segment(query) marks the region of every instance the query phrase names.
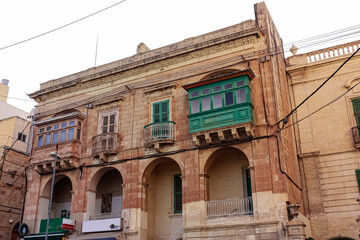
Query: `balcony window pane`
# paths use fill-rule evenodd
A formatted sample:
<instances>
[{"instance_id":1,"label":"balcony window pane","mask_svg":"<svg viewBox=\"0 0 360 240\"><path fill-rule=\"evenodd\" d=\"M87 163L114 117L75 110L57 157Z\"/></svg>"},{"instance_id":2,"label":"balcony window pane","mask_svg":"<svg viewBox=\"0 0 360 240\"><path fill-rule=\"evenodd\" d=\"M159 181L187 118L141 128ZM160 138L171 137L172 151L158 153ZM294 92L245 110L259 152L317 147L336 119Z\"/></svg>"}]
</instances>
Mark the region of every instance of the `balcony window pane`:
<instances>
[{"instance_id":1,"label":"balcony window pane","mask_svg":"<svg viewBox=\"0 0 360 240\"><path fill-rule=\"evenodd\" d=\"M49 126L46 128L46 131L51 131L51 128L53 127Z\"/></svg>"},{"instance_id":2,"label":"balcony window pane","mask_svg":"<svg viewBox=\"0 0 360 240\"><path fill-rule=\"evenodd\" d=\"M202 95L209 94L210 93L210 89L208 87L207 89L203 89L202 91Z\"/></svg>"},{"instance_id":3,"label":"balcony window pane","mask_svg":"<svg viewBox=\"0 0 360 240\"><path fill-rule=\"evenodd\" d=\"M45 145L47 145L51 143L51 134L46 134L45 137Z\"/></svg>"},{"instance_id":4,"label":"balcony window pane","mask_svg":"<svg viewBox=\"0 0 360 240\"><path fill-rule=\"evenodd\" d=\"M211 109L210 97L206 97L208 98L203 98L202 101L202 111L206 111Z\"/></svg>"},{"instance_id":5,"label":"balcony window pane","mask_svg":"<svg viewBox=\"0 0 360 240\"><path fill-rule=\"evenodd\" d=\"M74 137L74 128L70 128L68 131L68 140L72 140Z\"/></svg>"},{"instance_id":6,"label":"balcony window pane","mask_svg":"<svg viewBox=\"0 0 360 240\"><path fill-rule=\"evenodd\" d=\"M114 124L115 120L115 115L110 115L110 124Z\"/></svg>"},{"instance_id":7,"label":"balcony window pane","mask_svg":"<svg viewBox=\"0 0 360 240\"><path fill-rule=\"evenodd\" d=\"M104 126L103 129L103 133L107 133L107 126Z\"/></svg>"},{"instance_id":8,"label":"balcony window pane","mask_svg":"<svg viewBox=\"0 0 360 240\"><path fill-rule=\"evenodd\" d=\"M43 146L43 135L42 135L38 137L38 142L37 146L40 146L38 147Z\"/></svg>"},{"instance_id":9,"label":"balcony window pane","mask_svg":"<svg viewBox=\"0 0 360 240\"><path fill-rule=\"evenodd\" d=\"M199 96L199 92L197 91L191 93L191 97L195 97Z\"/></svg>"},{"instance_id":10,"label":"balcony window pane","mask_svg":"<svg viewBox=\"0 0 360 240\"><path fill-rule=\"evenodd\" d=\"M108 116L104 116L103 121L103 126L107 126L108 124Z\"/></svg>"},{"instance_id":11,"label":"balcony window pane","mask_svg":"<svg viewBox=\"0 0 360 240\"><path fill-rule=\"evenodd\" d=\"M39 131L41 133L45 132L44 131L44 128L40 128Z\"/></svg>"},{"instance_id":12,"label":"balcony window pane","mask_svg":"<svg viewBox=\"0 0 360 240\"><path fill-rule=\"evenodd\" d=\"M191 102L191 113L198 113L200 110L199 104L199 100L194 100L192 101Z\"/></svg>"},{"instance_id":13,"label":"balcony window pane","mask_svg":"<svg viewBox=\"0 0 360 240\"><path fill-rule=\"evenodd\" d=\"M54 130L60 129L59 128L59 124L55 124L57 125L54 125Z\"/></svg>"},{"instance_id":14,"label":"balcony window pane","mask_svg":"<svg viewBox=\"0 0 360 240\"><path fill-rule=\"evenodd\" d=\"M237 103L242 103L246 102L246 94L245 89L239 89L239 91L238 89L236 93L237 97Z\"/></svg>"},{"instance_id":15,"label":"balcony window pane","mask_svg":"<svg viewBox=\"0 0 360 240\"><path fill-rule=\"evenodd\" d=\"M213 107L214 109L222 107L222 95L218 94L220 95L214 95L213 98Z\"/></svg>"},{"instance_id":16,"label":"balcony window pane","mask_svg":"<svg viewBox=\"0 0 360 240\"><path fill-rule=\"evenodd\" d=\"M229 84L225 84L224 89L231 89L232 87L232 83L227 83Z\"/></svg>"},{"instance_id":17,"label":"balcony window pane","mask_svg":"<svg viewBox=\"0 0 360 240\"><path fill-rule=\"evenodd\" d=\"M216 93L214 92L219 92L221 90L221 86L217 86L213 87L213 92Z\"/></svg>"},{"instance_id":18,"label":"balcony window pane","mask_svg":"<svg viewBox=\"0 0 360 240\"><path fill-rule=\"evenodd\" d=\"M74 126L75 125L75 121L70 121L69 124L69 126Z\"/></svg>"},{"instance_id":19,"label":"balcony window pane","mask_svg":"<svg viewBox=\"0 0 360 240\"><path fill-rule=\"evenodd\" d=\"M109 128L109 133L114 133L114 125L110 125Z\"/></svg>"},{"instance_id":20,"label":"balcony window pane","mask_svg":"<svg viewBox=\"0 0 360 240\"><path fill-rule=\"evenodd\" d=\"M228 106L234 104L233 92L229 92L225 93L225 105Z\"/></svg>"},{"instance_id":21,"label":"balcony window pane","mask_svg":"<svg viewBox=\"0 0 360 240\"><path fill-rule=\"evenodd\" d=\"M78 121L78 126L82 127L81 126L81 122L79 121Z\"/></svg>"},{"instance_id":22,"label":"balcony window pane","mask_svg":"<svg viewBox=\"0 0 360 240\"><path fill-rule=\"evenodd\" d=\"M236 87L244 86L244 81L239 81L237 82L236 83Z\"/></svg>"},{"instance_id":23,"label":"balcony window pane","mask_svg":"<svg viewBox=\"0 0 360 240\"><path fill-rule=\"evenodd\" d=\"M59 132L54 132L53 135L52 139L52 143L57 143L58 142L58 138Z\"/></svg>"},{"instance_id":24,"label":"balcony window pane","mask_svg":"<svg viewBox=\"0 0 360 240\"><path fill-rule=\"evenodd\" d=\"M60 142L62 142L66 140L66 130L62 130L60 133Z\"/></svg>"},{"instance_id":25,"label":"balcony window pane","mask_svg":"<svg viewBox=\"0 0 360 240\"><path fill-rule=\"evenodd\" d=\"M67 125L66 121L65 123L61 123L61 128L65 128Z\"/></svg>"},{"instance_id":26,"label":"balcony window pane","mask_svg":"<svg viewBox=\"0 0 360 240\"><path fill-rule=\"evenodd\" d=\"M77 129L77 140L80 140L81 132L81 130L79 129Z\"/></svg>"}]
</instances>

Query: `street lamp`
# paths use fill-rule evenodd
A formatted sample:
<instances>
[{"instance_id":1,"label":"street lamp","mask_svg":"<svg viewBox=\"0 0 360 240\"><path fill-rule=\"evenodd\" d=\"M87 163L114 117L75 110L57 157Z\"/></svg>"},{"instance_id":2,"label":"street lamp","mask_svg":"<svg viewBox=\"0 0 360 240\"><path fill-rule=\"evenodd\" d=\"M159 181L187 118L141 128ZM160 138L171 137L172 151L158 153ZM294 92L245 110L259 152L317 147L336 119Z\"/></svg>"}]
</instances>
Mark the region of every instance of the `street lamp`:
<instances>
[{"instance_id":1,"label":"street lamp","mask_svg":"<svg viewBox=\"0 0 360 240\"><path fill-rule=\"evenodd\" d=\"M48 240L49 225L52 203L53 193L54 183L56 168L57 157L58 148L58 144L56 144L56 151L54 154L53 152L51 153L50 154L51 157L54 157L54 161L53 174L52 178L51 189L49 203L48 214L47 223L46 227L45 240Z\"/></svg>"}]
</instances>

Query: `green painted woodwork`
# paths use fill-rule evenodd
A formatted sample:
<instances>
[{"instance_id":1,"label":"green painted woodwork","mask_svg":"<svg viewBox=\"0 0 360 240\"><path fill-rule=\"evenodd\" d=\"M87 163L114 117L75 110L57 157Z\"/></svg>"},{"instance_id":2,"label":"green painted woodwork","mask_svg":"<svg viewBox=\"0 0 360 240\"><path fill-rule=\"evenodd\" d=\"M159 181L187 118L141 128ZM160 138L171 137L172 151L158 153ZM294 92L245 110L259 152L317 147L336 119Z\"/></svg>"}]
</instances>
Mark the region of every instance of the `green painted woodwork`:
<instances>
[{"instance_id":1,"label":"green painted woodwork","mask_svg":"<svg viewBox=\"0 0 360 240\"><path fill-rule=\"evenodd\" d=\"M58 232L68 232L68 230L65 230L61 229L62 224L63 220L63 218L51 218L49 222L49 233ZM40 225L40 233L44 233L46 232L47 220L48 219L42 219ZM65 217L68 218L70 217Z\"/></svg>"},{"instance_id":2,"label":"green painted woodwork","mask_svg":"<svg viewBox=\"0 0 360 240\"><path fill-rule=\"evenodd\" d=\"M356 172L356 176L359 190L360 193L360 169L356 169L355 172Z\"/></svg>"},{"instance_id":3,"label":"green painted woodwork","mask_svg":"<svg viewBox=\"0 0 360 240\"><path fill-rule=\"evenodd\" d=\"M175 175L174 176L174 213L181 213L182 211L182 183L181 174L177 174Z\"/></svg>"},{"instance_id":4,"label":"green painted woodwork","mask_svg":"<svg viewBox=\"0 0 360 240\"><path fill-rule=\"evenodd\" d=\"M190 133L207 130L215 128L228 126L253 121L253 108L251 96L250 77L246 75L236 77L192 88L188 90L189 96L189 109L190 113L189 118L189 123Z\"/></svg>"},{"instance_id":5,"label":"green painted woodwork","mask_svg":"<svg viewBox=\"0 0 360 240\"><path fill-rule=\"evenodd\" d=\"M354 99L352 102L353 106L354 114L356 121L357 126L360 126L360 98L358 99Z\"/></svg>"},{"instance_id":6,"label":"green painted woodwork","mask_svg":"<svg viewBox=\"0 0 360 240\"><path fill-rule=\"evenodd\" d=\"M153 123L170 121L169 120L169 100L166 100L164 101L153 103Z\"/></svg>"}]
</instances>

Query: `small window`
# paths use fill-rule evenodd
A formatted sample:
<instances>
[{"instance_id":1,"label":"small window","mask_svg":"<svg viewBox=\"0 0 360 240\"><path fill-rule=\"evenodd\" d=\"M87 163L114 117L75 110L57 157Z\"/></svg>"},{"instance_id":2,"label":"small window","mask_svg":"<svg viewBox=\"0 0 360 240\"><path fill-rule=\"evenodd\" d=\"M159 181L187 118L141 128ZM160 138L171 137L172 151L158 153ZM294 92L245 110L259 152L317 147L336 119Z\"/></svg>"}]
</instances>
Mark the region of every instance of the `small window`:
<instances>
[{"instance_id":1,"label":"small window","mask_svg":"<svg viewBox=\"0 0 360 240\"><path fill-rule=\"evenodd\" d=\"M52 143L57 143L58 141L59 132L54 132L53 135L52 139Z\"/></svg>"},{"instance_id":2,"label":"small window","mask_svg":"<svg viewBox=\"0 0 360 240\"><path fill-rule=\"evenodd\" d=\"M75 125L75 121L70 121L69 124L69 126L74 126Z\"/></svg>"},{"instance_id":3,"label":"small window","mask_svg":"<svg viewBox=\"0 0 360 240\"><path fill-rule=\"evenodd\" d=\"M210 93L210 89L208 87L207 89L203 89L202 91L202 95L205 95Z\"/></svg>"},{"instance_id":4,"label":"small window","mask_svg":"<svg viewBox=\"0 0 360 240\"><path fill-rule=\"evenodd\" d=\"M62 142L66 140L66 130L62 130L60 133L60 142Z\"/></svg>"},{"instance_id":5,"label":"small window","mask_svg":"<svg viewBox=\"0 0 360 240\"><path fill-rule=\"evenodd\" d=\"M40 128L39 131L41 133L45 132L44 131L44 128Z\"/></svg>"},{"instance_id":6,"label":"small window","mask_svg":"<svg viewBox=\"0 0 360 240\"><path fill-rule=\"evenodd\" d=\"M82 127L81 126L81 122L79 121L78 121L78 126Z\"/></svg>"},{"instance_id":7,"label":"small window","mask_svg":"<svg viewBox=\"0 0 360 240\"><path fill-rule=\"evenodd\" d=\"M226 92L225 95L225 106L228 106L234 104L233 92Z\"/></svg>"},{"instance_id":8,"label":"small window","mask_svg":"<svg viewBox=\"0 0 360 240\"><path fill-rule=\"evenodd\" d=\"M224 85L224 89L231 89L232 87L232 83L229 83Z\"/></svg>"},{"instance_id":9,"label":"small window","mask_svg":"<svg viewBox=\"0 0 360 240\"><path fill-rule=\"evenodd\" d=\"M245 89L240 89L236 91L237 103L242 103L246 102L246 94Z\"/></svg>"},{"instance_id":10,"label":"small window","mask_svg":"<svg viewBox=\"0 0 360 240\"><path fill-rule=\"evenodd\" d=\"M241 81L236 82L236 87L244 86L244 81L243 80Z\"/></svg>"},{"instance_id":11,"label":"small window","mask_svg":"<svg viewBox=\"0 0 360 240\"><path fill-rule=\"evenodd\" d=\"M191 113L198 113L200 110L199 104L199 100L198 99L196 100L191 101Z\"/></svg>"},{"instance_id":12,"label":"small window","mask_svg":"<svg viewBox=\"0 0 360 240\"><path fill-rule=\"evenodd\" d=\"M59 124L55 124L57 125L54 125L54 130L60 129L59 128Z\"/></svg>"},{"instance_id":13,"label":"small window","mask_svg":"<svg viewBox=\"0 0 360 240\"><path fill-rule=\"evenodd\" d=\"M74 136L74 128L70 128L68 131L68 140L73 140Z\"/></svg>"},{"instance_id":14,"label":"small window","mask_svg":"<svg viewBox=\"0 0 360 240\"><path fill-rule=\"evenodd\" d=\"M42 135L38 137L38 144L37 145L38 147L43 146L43 135Z\"/></svg>"},{"instance_id":15,"label":"small window","mask_svg":"<svg viewBox=\"0 0 360 240\"><path fill-rule=\"evenodd\" d=\"M199 96L199 92L197 91L191 93L191 97L195 97Z\"/></svg>"},{"instance_id":16,"label":"small window","mask_svg":"<svg viewBox=\"0 0 360 240\"><path fill-rule=\"evenodd\" d=\"M75 139L80 140L81 134L81 130L79 129L77 129L77 138Z\"/></svg>"},{"instance_id":17,"label":"small window","mask_svg":"<svg viewBox=\"0 0 360 240\"><path fill-rule=\"evenodd\" d=\"M175 175L174 176L174 213L181 213L182 211L182 183L181 174L177 174Z\"/></svg>"},{"instance_id":18,"label":"small window","mask_svg":"<svg viewBox=\"0 0 360 240\"><path fill-rule=\"evenodd\" d=\"M67 125L66 121L65 123L61 123L61 128L65 128Z\"/></svg>"},{"instance_id":19,"label":"small window","mask_svg":"<svg viewBox=\"0 0 360 240\"><path fill-rule=\"evenodd\" d=\"M356 174L357 180L359 191L360 193L360 169L357 169L355 170Z\"/></svg>"},{"instance_id":20,"label":"small window","mask_svg":"<svg viewBox=\"0 0 360 240\"><path fill-rule=\"evenodd\" d=\"M213 107L214 109L221 108L222 106L222 95L218 94L220 95L214 95L213 98Z\"/></svg>"},{"instance_id":21,"label":"small window","mask_svg":"<svg viewBox=\"0 0 360 240\"><path fill-rule=\"evenodd\" d=\"M211 109L211 104L210 97L205 97L207 98L203 98L202 101L202 111L206 111Z\"/></svg>"},{"instance_id":22,"label":"small window","mask_svg":"<svg viewBox=\"0 0 360 240\"><path fill-rule=\"evenodd\" d=\"M51 134L49 133L50 134L46 134L45 137L45 145L47 145L51 143Z\"/></svg>"},{"instance_id":23,"label":"small window","mask_svg":"<svg viewBox=\"0 0 360 240\"><path fill-rule=\"evenodd\" d=\"M219 92L221 90L221 86L217 86L213 87L213 92L216 93L214 92Z\"/></svg>"},{"instance_id":24,"label":"small window","mask_svg":"<svg viewBox=\"0 0 360 240\"><path fill-rule=\"evenodd\" d=\"M46 131L51 131L52 127L50 126L49 125L46 129Z\"/></svg>"}]
</instances>

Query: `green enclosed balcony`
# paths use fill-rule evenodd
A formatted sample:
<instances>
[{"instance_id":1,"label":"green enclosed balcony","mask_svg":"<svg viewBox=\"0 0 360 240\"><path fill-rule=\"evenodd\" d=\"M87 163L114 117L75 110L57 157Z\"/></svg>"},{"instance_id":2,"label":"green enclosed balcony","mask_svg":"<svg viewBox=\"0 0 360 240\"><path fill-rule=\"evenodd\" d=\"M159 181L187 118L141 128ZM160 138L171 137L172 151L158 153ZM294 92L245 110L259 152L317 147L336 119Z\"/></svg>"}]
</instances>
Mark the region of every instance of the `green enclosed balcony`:
<instances>
[{"instance_id":1,"label":"green enclosed balcony","mask_svg":"<svg viewBox=\"0 0 360 240\"><path fill-rule=\"evenodd\" d=\"M183 86L188 91L189 97L189 133L192 135L194 144L197 145L209 144L224 141L230 141L236 139L244 138L252 136L253 119L253 111L251 81L254 75L250 69L245 71L229 71L220 73L214 76L201 81Z\"/></svg>"}]
</instances>

